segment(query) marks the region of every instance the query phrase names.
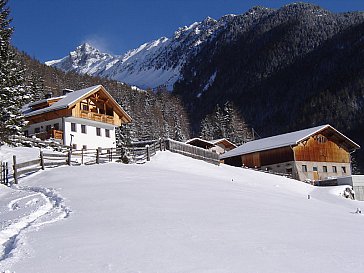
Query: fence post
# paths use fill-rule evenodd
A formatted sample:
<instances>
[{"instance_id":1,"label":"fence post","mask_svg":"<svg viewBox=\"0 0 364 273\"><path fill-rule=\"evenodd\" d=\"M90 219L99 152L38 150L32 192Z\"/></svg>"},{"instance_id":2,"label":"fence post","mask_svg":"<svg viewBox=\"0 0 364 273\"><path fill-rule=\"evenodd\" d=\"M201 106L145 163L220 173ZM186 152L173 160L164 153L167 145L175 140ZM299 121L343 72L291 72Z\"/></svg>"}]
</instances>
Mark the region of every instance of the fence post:
<instances>
[{"instance_id":1,"label":"fence post","mask_svg":"<svg viewBox=\"0 0 364 273\"><path fill-rule=\"evenodd\" d=\"M3 163L1 160L0 163L0 184L5 184L5 174L4 176L5 170L4 168L5 162Z\"/></svg>"},{"instance_id":2,"label":"fence post","mask_svg":"<svg viewBox=\"0 0 364 273\"><path fill-rule=\"evenodd\" d=\"M43 153L44 152L40 151L40 161L41 169L44 170L45 169L44 162L44 158Z\"/></svg>"},{"instance_id":3,"label":"fence post","mask_svg":"<svg viewBox=\"0 0 364 273\"><path fill-rule=\"evenodd\" d=\"M99 164L99 159L100 153L99 149L96 149L96 164Z\"/></svg>"},{"instance_id":4,"label":"fence post","mask_svg":"<svg viewBox=\"0 0 364 273\"><path fill-rule=\"evenodd\" d=\"M68 151L68 162L67 162L70 167L71 165L71 151Z\"/></svg>"},{"instance_id":5,"label":"fence post","mask_svg":"<svg viewBox=\"0 0 364 273\"><path fill-rule=\"evenodd\" d=\"M146 147L147 159L147 161L150 161L150 146L148 145L144 146Z\"/></svg>"},{"instance_id":6,"label":"fence post","mask_svg":"<svg viewBox=\"0 0 364 273\"><path fill-rule=\"evenodd\" d=\"M112 162L113 152L112 153L113 149L112 147L110 150L110 157L109 161Z\"/></svg>"},{"instance_id":7,"label":"fence post","mask_svg":"<svg viewBox=\"0 0 364 273\"><path fill-rule=\"evenodd\" d=\"M9 176L8 171L8 162L5 162L5 181L8 186L9 184L9 179L8 174Z\"/></svg>"},{"instance_id":8,"label":"fence post","mask_svg":"<svg viewBox=\"0 0 364 273\"><path fill-rule=\"evenodd\" d=\"M17 172L16 159L16 155L13 155L13 163L14 179L14 183L17 184L18 184L18 177Z\"/></svg>"},{"instance_id":9,"label":"fence post","mask_svg":"<svg viewBox=\"0 0 364 273\"><path fill-rule=\"evenodd\" d=\"M83 166L84 162L84 148L82 148L81 153L81 163Z\"/></svg>"}]
</instances>

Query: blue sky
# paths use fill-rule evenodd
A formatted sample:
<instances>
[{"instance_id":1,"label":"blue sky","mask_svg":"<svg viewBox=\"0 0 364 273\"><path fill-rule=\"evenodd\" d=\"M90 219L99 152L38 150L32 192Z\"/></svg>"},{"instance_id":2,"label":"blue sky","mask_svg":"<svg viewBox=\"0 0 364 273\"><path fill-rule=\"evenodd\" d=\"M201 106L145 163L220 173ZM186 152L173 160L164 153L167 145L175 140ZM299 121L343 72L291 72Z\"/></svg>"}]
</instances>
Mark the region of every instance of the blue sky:
<instances>
[{"instance_id":1,"label":"blue sky","mask_svg":"<svg viewBox=\"0 0 364 273\"><path fill-rule=\"evenodd\" d=\"M276 8L295 1L272 0L268 1L238 0L9 0L9 5L11 9L11 15L15 29L12 42L17 48L26 52L31 56L43 61L64 57L77 46L84 42L89 42L101 50L115 54L121 54L144 43L164 36L169 37L181 26L189 25L196 21L201 21L208 16L217 19L226 14L240 14L257 5ZM316 4L334 12L351 11L355 10L364 11L364 0L318 0L314 1L304 1Z\"/></svg>"}]
</instances>

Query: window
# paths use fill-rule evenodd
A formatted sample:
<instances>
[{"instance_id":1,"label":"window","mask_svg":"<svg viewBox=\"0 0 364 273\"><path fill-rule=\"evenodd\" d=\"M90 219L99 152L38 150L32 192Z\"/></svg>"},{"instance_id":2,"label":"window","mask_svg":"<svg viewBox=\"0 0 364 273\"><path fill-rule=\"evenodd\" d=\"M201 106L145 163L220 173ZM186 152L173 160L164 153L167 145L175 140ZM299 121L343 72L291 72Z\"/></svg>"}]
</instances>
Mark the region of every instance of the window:
<instances>
[{"instance_id":1,"label":"window","mask_svg":"<svg viewBox=\"0 0 364 273\"><path fill-rule=\"evenodd\" d=\"M81 133L87 134L85 133L87 133L86 130L86 125L81 125Z\"/></svg>"},{"instance_id":2,"label":"window","mask_svg":"<svg viewBox=\"0 0 364 273\"><path fill-rule=\"evenodd\" d=\"M97 136L101 136L101 129L100 128L96 128L96 134Z\"/></svg>"},{"instance_id":3,"label":"window","mask_svg":"<svg viewBox=\"0 0 364 273\"><path fill-rule=\"evenodd\" d=\"M312 170L317 172L318 171L318 167L316 166L315 166L312 168L314 169Z\"/></svg>"},{"instance_id":4,"label":"window","mask_svg":"<svg viewBox=\"0 0 364 273\"><path fill-rule=\"evenodd\" d=\"M337 173L337 168L338 167L334 166L332 168L333 173Z\"/></svg>"},{"instance_id":5,"label":"window","mask_svg":"<svg viewBox=\"0 0 364 273\"><path fill-rule=\"evenodd\" d=\"M36 134L40 132L40 128L38 127L34 129L34 131Z\"/></svg>"},{"instance_id":6,"label":"window","mask_svg":"<svg viewBox=\"0 0 364 273\"><path fill-rule=\"evenodd\" d=\"M113 116L113 108L107 107L106 111L106 115L111 116Z\"/></svg>"},{"instance_id":7,"label":"window","mask_svg":"<svg viewBox=\"0 0 364 273\"><path fill-rule=\"evenodd\" d=\"M76 123L71 123L71 131L73 132L77 132L76 128L77 129L76 127Z\"/></svg>"},{"instance_id":8,"label":"window","mask_svg":"<svg viewBox=\"0 0 364 273\"><path fill-rule=\"evenodd\" d=\"M109 129L105 129L105 136L109 138L110 138L110 133Z\"/></svg>"},{"instance_id":9,"label":"window","mask_svg":"<svg viewBox=\"0 0 364 273\"><path fill-rule=\"evenodd\" d=\"M302 165L302 172L307 172L307 165Z\"/></svg>"},{"instance_id":10,"label":"window","mask_svg":"<svg viewBox=\"0 0 364 273\"><path fill-rule=\"evenodd\" d=\"M87 145L83 145L82 148L83 150L87 150Z\"/></svg>"},{"instance_id":11,"label":"window","mask_svg":"<svg viewBox=\"0 0 364 273\"><path fill-rule=\"evenodd\" d=\"M46 132L50 132L51 130L51 125L47 125L46 128Z\"/></svg>"},{"instance_id":12,"label":"window","mask_svg":"<svg viewBox=\"0 0 364 273\"><path fill-rule=\"evenodd\" d=\"M56 123L53 125L55 130L59 130L59 123Z\"/></svg>"},{"instance_id":13,"label":"window","mask_svg":"<svg viewBox=\"0 0 364 273\"><path fill-rule=\"evenodd\" d=\"M327 173L328 169L327 170L327 166L323 166L323 172Z\"/></svg>"},{"instance_id":14,"label":"window","mask_svg":"<svg viewBox=\"0 0 364 273\"><path fill-rule=\"evenodd\" d=\"M86 104L82 104L82 110L88 111L88 105Z\"/></svg>"},{"instance_id":15,"label":"window","mask_svg":"<svg viewBox=\"0 0 364 273\"><path fill-rule=\"evenodd\" d=\"M346 167L344 166L342 166L342 172L345 173L346 173Z\"/></svg>"}]
</instances>

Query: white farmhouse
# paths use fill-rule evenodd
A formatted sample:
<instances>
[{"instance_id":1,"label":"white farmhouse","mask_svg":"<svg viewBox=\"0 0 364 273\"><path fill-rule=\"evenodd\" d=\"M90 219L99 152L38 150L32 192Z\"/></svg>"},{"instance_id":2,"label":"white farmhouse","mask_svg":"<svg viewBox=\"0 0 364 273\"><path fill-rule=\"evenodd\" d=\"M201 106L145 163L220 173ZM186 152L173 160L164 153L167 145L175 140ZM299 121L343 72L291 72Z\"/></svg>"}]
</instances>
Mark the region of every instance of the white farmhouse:
<instances>
[{"instance_id":1,"label":"white farmhouse","mask_svg":"<svg viewBox=\"0 0 364 273\"><path fill-rule=\"evenodd\" d=\"M28 123L25 133L26 136L35 136L44 139L54 139L65 145L70 145L74 149L94 149L99 147L106 148L116 147L115 128L131 121L130 117L113 98L102 85L98 85L76 91L66 90L63 96L47 98L30 104L25 107L23 113Z\"/></svg>"}]
</instances>

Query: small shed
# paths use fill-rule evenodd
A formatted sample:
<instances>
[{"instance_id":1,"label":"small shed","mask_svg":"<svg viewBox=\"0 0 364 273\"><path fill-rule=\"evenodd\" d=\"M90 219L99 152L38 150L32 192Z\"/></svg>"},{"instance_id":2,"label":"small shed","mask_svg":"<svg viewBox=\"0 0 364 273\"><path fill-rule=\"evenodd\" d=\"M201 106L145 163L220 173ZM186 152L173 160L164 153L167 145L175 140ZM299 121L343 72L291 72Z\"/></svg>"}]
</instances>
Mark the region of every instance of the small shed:
<instances>
[{"instance_id":1,"label":"small shed","mask_svg":"<svg viewBox=\"0 0 364 273\"><path fill-rule=\"evenodd\" d=\"M237 146L225 138L213 140L206 140L199 138L194 138L187 141L186 140L186 144L188 144L205 149L214 152L218 154L222 154L236 147Z\"/></svg>"}]
</instances>

